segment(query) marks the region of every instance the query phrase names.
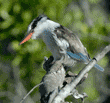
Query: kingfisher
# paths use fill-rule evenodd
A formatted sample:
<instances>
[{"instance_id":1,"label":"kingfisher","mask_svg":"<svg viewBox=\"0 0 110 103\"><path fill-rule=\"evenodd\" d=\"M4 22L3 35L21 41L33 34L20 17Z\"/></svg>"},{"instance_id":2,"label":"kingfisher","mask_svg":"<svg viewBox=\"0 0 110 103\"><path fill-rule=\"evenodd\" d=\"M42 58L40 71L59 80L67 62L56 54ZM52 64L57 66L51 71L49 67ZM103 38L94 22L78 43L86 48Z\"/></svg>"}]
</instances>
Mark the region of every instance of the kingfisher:
<instances>
[{"instance_id":1,"label":"kingfisher","mask_svg":"<svg viewBox=\"0 0 110 103\"><path fill-rule=\"evenodd\" d=\"M86 49L76 34L77 33L74 33L67 28L58 23L53 21L45 15L43 14L41 15L40 15L32 21L29 25L27 30L27 34L19 44L20 45L27 41L31 38L33 39L37 39L39 38L43 40L46 45L50 50L54 58L54 61L60 60L62 57L66 56L68 61L69 62L66 64L64 65L68 65L68 63L69 63L76 64L77 62L81 62L85 64L88 64L91 60L91 59ZM97 64L95 64L94 67L101 71L104 71L104 69L100 66Z\"/></svg>"}]
</instances>

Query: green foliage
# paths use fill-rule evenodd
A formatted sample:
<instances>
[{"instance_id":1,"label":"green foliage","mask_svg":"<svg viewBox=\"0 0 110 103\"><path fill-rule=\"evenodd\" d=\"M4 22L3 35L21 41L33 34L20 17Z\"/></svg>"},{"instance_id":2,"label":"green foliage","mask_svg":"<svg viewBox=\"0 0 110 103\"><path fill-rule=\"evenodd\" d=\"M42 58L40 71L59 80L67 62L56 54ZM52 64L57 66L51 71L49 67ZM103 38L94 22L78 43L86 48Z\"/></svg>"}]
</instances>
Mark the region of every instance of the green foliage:
<instances>
[{"instance_id":1,"label":"green foliage","mask_svg":"<svg viewBox=\"0 0 110 103\"><path fill-rule=\"evenodd\" d=\"M90 15L92 22L93 20L93 25L90 26L86 21L85 15L83 11L80 6L77 5L77 2L70 0L14 0L0 0L0 50L1 48L0 55L0 62L3 62L3 60L8 61L11 67L19 67L19 73L20 77L22 80L28 91L34 86L40 82L45 72L42 67L43 61L45 56L49 57L51 54L46 47L42 40L30 40L21 45L18 45L25 35L25 33L30 22L40 14L44 13L45 14L50 18L55 21L58 22L63 25L74 31L78 32L81 39L81 40L87 49L90 54L90 55L94 56L97 52L101 52L100 51L99 49L103 46L102 45L109 43L103 40L103 36L107 36L110 31L110 23L105 21L107 21L108 20L104 12L96 7L92 8ZM99 95L97 91L94 87L89 85L87 88L85 88L88 95L92 96L91 98L87 98L91 101L93 100L91 99L97 98ZM8 78L4 73L0 75L0 91L5 90L7 90L6 86L7 84L8 86L8 82L5 82L9 79ZM88 0L90 4L95 5L101 1L99 0ZM106 65L108 61L107 57L105 57L100 64L106 66ZM26 82L30 82L27 85ZM92 80L92 84L94 83ZM8 90L8 91L13 92L9 90Z\"/></svg>"}]
</instances>

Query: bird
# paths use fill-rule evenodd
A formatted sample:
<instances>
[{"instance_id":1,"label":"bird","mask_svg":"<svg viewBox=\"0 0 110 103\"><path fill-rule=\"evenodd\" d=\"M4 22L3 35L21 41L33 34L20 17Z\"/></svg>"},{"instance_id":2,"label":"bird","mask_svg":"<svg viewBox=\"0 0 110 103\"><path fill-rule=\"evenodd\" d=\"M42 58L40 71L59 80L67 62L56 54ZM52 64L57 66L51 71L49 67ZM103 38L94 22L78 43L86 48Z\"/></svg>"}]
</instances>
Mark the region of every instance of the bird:
<instances>
[{"instance_id":1,"label":"bird","mask_svg":"<svg viewBox=\"0 0 110 103\"><path fill-rule=\"evenodd\" d=\"M30 23L27 30L27 34L22 40L19 44L20 45L32 38L33 39L42 39L46 45L50 50L54 58L54 61L60 60L62 57L66 56L68 61L69 62L75 64L78 62L85 63L83 64L88 64L91 60L91 59L86 49L78 37L77 34L72 32L72 31L58 23L54 21L53 21L45 15L43 14L41 14ZM103 72L105 70L102 67L97 64L95 64L94 67ZM65 65L69 65L67 64L65 63Z\"/></svg>"}]
</instances>

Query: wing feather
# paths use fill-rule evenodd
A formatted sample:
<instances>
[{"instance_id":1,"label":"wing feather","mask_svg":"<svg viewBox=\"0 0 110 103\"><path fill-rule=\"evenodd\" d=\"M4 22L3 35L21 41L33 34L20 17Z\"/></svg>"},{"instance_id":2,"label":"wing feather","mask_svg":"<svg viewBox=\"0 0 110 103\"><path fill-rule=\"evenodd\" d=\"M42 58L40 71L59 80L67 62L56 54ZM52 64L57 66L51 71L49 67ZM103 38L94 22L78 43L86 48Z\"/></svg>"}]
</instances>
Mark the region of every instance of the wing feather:
<instances>
[{"instance_id":1,"label":"wing feather","mask_svg":"<svg viewBox=\"0 0 110 103\"><path fill-rule=\"evenodd\" d=\"M69 50L73 53L81 53L87 57L89 61L90 57L86 49L82 43L81 42L77 35L76 35L71 31L65 27L61 25L61 26L56 28L54 32L55 32L58 38L62 38L68 41L69 43Z\"/></svg>"}]
</instances>

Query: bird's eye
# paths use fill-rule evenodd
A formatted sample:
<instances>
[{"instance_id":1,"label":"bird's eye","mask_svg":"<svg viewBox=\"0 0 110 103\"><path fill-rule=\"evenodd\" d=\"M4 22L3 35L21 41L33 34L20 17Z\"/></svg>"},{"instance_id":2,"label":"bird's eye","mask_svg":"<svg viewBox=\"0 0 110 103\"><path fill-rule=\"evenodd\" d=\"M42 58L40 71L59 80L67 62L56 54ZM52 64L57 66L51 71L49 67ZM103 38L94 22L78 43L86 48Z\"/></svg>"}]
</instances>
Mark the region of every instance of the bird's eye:
<instances>
[{"instance_id":1,"label":"bird's eye","mask_svg":"<svg viewBox=\"0 0 110 103\"><path fill-rule=\"evenodd\" d=\"M33 33L34 31L34 29L32 29L29 31Z\"/></svg>"}]
</instances>

